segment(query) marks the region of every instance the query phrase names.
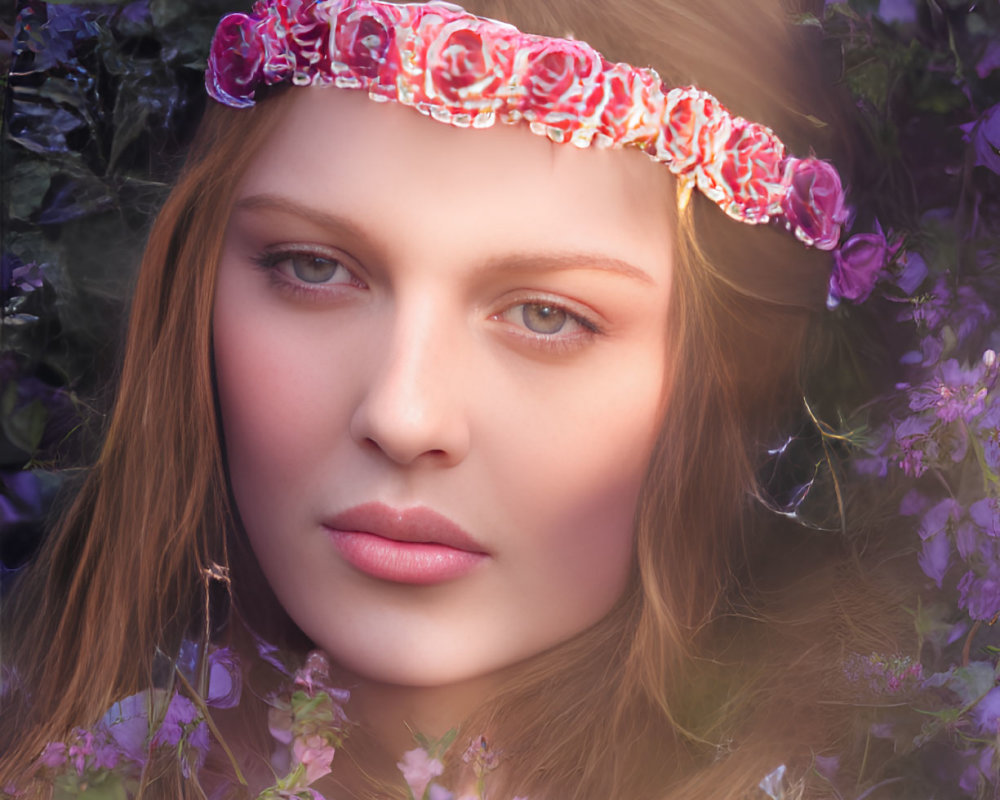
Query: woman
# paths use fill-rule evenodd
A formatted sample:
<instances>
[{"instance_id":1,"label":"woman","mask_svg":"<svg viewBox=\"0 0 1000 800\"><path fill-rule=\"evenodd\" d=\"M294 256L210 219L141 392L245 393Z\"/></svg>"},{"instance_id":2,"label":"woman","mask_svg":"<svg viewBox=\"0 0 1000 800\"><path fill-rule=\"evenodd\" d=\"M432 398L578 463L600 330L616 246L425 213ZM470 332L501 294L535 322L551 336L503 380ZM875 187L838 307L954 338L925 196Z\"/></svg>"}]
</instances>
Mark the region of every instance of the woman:
<instances>
[{"instance_id":1,"label":"woman","mask_svg":"<svg viewBox=\"0 0 1000 800\"><path fill-rule=\"evenodd\" d=\"M343 711L355 726L332 770L312 787L330 797L406 795L394 765L412 747L412 731L437 739L460 725L454 750L480 740L490 758L452 760L440 781L468 793L489 762L489 797L746 797L782 762L807 779L815 757L832 754L851 732L839 708L840 656L894 636L877 592L837 542L787 530L750 500L765 446L782 433L798 407L811 318L822 307L828 280L828 255L807 251L782 229L739 224L696 191L688 178L628 149L571 148L528 132L526 124L462 131L357 91L257 86L252 109L210 107L186 167L149 237L130 325L114 417L100 459L17 595L9 640L23 688L5 723L3 777L24 775L48 741L90 724L124 696L164 684L156 653L177 654L186 638L227 640L250 664L257 635L301 657L314 646L329 654L336 684L352 691ZM818 134L801 105L812 86L788 37L783 9L771 2L475 3L468 10L516 24L523 31L558 37L570 32L612 61L653 65L668 88L696 84L744 117L779 130L789 152L805 152ZM262 690L245 691L239 708L214 713L215 746L199 781L219 793L237 781L226 747L254 793L272 783ZM250 105L241 80L256 52L236 24L221 29L210 69L209 87L231 106ZM144 779L144 791L163 797L197 796L193 768L183 758ZM798 226L799 239L834 246L842 217L834 190L818 232ZM375 50L379 32L359 23L349 47ZM297 14L298 4L264 3L258 11ZM320 63L317 82L333 82L334 67Z\"/></svg>"}]
</instances>

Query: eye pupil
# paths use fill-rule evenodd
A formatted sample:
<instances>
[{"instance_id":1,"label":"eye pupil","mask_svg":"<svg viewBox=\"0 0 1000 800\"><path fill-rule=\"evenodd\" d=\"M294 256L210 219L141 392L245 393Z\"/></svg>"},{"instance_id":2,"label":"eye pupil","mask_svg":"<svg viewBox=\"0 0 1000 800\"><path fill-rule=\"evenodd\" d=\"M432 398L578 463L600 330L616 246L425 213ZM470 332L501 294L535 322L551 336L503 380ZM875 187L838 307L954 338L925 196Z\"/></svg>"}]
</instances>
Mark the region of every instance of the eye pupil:
<instances>
[{"instance_id":1,"label":"eye pupil","mask_svg":"<svg viewBox=\"0 0 1000 800\"><path fill-rule=\"evenodd\" d=\"M565 324L567 320L567 312L557 307L543 304L524 304L522 314L522 318L526 327L536 333L550 334L557 333Z\"/></svg>"}]
</instances>

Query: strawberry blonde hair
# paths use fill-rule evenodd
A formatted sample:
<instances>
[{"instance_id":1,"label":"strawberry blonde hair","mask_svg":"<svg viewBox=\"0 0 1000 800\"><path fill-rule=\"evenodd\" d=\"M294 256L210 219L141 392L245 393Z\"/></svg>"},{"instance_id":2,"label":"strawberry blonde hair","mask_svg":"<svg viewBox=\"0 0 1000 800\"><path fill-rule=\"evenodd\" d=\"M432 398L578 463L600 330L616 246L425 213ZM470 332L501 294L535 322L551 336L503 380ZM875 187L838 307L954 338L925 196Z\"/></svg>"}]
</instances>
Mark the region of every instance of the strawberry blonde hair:
<instances>
[{"instance_id":1,"label":"strawberry blonde hair","mask_svg":"<svg viewBox=\"0 0 1000 800\"><path fill-rule=\"evenodd\" d=\"M807 533L763 512L754 500L757 457L801 401L804 357L817 354L809 329L825 297L829 255L807 252L784 233L737 224L697 195L676 217L675 289L664 328L671 350L670 400L636 511L636 560L630 588L614 610L594 628L534 659L462 728L470 736L486 731L508 757L495 785L497 799L518 794L539 798L723 798L751 796L759 780L783 761L806 773L813 755L844 745L851 717L838 709L839 660L847 650L867 652L895 634L885 615L886 594L859 568L842 541ZM115 408L100 455L5 611L4 648L22 676L24 690L7 699L0 731L0 777L22 772L48 741L95 722L115 700L153 685L155 652L171 653L207 626L205 569L230 563L230 543L241 541L226 479L211 361L211 320L216 270L236 184L273 127L293 89L278 88L250 110L209 107L185 167L151 232L136 287ZM473 0L467 10L511 22L526 31L586 40L611 60L656 67L668 85L694 84L715 94L732 112L772 126L793 152L804 154L824 137L811 118L832 119L833 112L817 98L811 60L789 30L788 7L774 0L622 0L613 4L579 0ZM160 783L155 796L196 796L178 776ZM238 605L250 573L234 571L234 599ZM363 759L366 744L362 735L354 752Z\"/></svg>"}]
</instances>

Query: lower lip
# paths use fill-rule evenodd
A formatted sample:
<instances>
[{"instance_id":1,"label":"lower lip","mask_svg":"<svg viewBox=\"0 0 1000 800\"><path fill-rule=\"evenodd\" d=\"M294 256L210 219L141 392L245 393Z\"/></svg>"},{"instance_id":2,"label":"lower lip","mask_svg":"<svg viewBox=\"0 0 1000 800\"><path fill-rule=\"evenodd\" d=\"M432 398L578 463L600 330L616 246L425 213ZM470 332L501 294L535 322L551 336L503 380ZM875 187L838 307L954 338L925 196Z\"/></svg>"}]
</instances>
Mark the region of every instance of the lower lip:
<instances>
[{"instance_id":1,"label":"lower lip","mask_svg":"<svg viewBox=\"0 0 1000 800\"><path fill-rule=\"evenodd\" d=\"M336 530L329 529L334 544L340 554L352 567L372 577L393 582L418 585L436 584L460 577L474 570L487 556L483 553L465 551L436 543L401 542L365 532Z\"/></svg>"}]
</instances>

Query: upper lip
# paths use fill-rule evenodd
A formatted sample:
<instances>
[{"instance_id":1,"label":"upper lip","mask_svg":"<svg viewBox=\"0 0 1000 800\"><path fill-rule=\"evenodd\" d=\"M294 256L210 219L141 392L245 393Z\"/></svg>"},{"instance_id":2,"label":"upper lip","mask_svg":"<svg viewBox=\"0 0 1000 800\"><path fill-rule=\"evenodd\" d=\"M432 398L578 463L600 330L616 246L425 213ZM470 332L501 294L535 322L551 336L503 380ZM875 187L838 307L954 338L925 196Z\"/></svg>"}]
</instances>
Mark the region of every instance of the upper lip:
<instances>
[{"instance_id":1,"label":"upper lip","mask_svg":"<svg viewBox=\"0 0 1000 800\"><path fill-rule=\"evenodd\" d=\"M404 509L396 509L379 502L370 502L352 507L322 522L325 527L343 531L365 532L400 542L440 544L460 550L476 553L487 553L486 549L455 523L441 514L427 507L421 506Z\"/></svg>"}]
</instances>

